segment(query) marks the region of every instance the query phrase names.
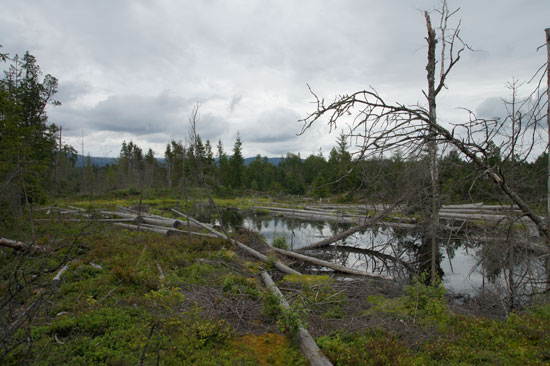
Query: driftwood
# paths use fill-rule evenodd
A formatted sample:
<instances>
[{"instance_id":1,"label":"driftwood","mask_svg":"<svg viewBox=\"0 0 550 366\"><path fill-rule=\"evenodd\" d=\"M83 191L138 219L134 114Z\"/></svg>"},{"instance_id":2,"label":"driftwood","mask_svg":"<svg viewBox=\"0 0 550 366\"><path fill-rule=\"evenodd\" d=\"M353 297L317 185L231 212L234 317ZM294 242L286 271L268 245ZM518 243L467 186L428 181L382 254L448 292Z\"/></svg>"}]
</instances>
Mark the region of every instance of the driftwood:
<instances>
[{"instance_id":1,"label":"driftwood","mask_svg":"<svg viewBox=\"0 0 550 366\"><path fill-rule=\"evenodd\" d=\"M30 250L31 252L38 251L43 252L47 251L47 249L43 247L39 246L35 244L26 243L9 239L1 237L0 238L0 246L2 246L6 247L20 251L20 250L25 251Z\"/></svg>"},{"instance_id":2,"label":"driftwood","mask_svg":"<svg viewBox=\"0 0 550 366\"><path fill-rule=\"evenodd\" d=\"M332 366L332 364L322 352L307 330L302 326L300 326L295 337L298 346L304 355L308 360L312 366ZM279 299L280 305L286 309L290 309L290 306L279 289L277 287L268 273L264 271L265 272L261 272L261 276L267 288Z\"/></svg>"},{"instance_id":3,"label":"driftwood","mask_svg":"<svg viewBox=\"0 0 550 366\"><path fill-rule=\"evenodd\" d=\"M270 262L266 256L259 252L249 247L244 244L229 237L194 219L174 209L171 210L181 216L193 222L194 222L215 235L220 238L228 240L239 248L247 253L252 256L266 263ZM278 261L274 261L273 264L276 268L287 274L301 274L301 273L293 269Z\"/></svg>"},{"instance_id":4,"label":"driftwood","mask_svg":"<svg viewBox=\"0 0 550 366\"><path fill-rule=\"evenodd\" d=\"M270 249L280 254L297 259L307 262L315 264L319 266L327 267L339 272L355 275L390 280L394 279L391 277L375 274L370 273L345 267L326 261L294 252L272 247Z\"/></svg>"}]
</instances>

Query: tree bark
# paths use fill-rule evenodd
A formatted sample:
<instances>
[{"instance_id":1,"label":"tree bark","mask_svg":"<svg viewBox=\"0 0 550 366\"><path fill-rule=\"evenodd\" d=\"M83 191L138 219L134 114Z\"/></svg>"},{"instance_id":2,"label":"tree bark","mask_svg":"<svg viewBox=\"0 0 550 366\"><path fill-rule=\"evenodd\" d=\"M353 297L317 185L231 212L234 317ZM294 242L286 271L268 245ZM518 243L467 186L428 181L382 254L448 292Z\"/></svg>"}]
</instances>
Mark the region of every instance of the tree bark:
<instances>
[{"instance_id":1,"label":"tree bark","mask_svg":"<svg viewBox=\"0 0 550 366\"><path fill-rule=\"evenodd\" d=\"M311 366L332 366L332 364L325 356L309 333L304 327L300 327L295 337L298 346L304 355L309 361ZM268 273L264 271L265 272L261 272L261 276L267 288L275 295L279 298L280 305L286 309L291 307Z\"/></svg>"},{"instance_id":2,"label":"tree bark","mask_svg":"<svg viewBox=\"0 0 550 366\"><path fill-rule=\"evenodd\" d=\"M548 136L547 145L548 143L547 152L547 190L546 221L546 229L549 234L550 232L550 27L545 29L547 52L547 66L546 70L547 78L547 130ZM546 276L546 289L550 291L550 257L548 257L545 264ZM550 245L550 237L547 237L547 245Z\"/></svg>"},{"instance_id":3,"label":"tree bark","mask_svg":"<svg viewBox=\"0 0 550 366\"><path fill-rule=\"evenodd\" d=\"M434 284L437 279L436 266L437 254L438 250L437 231L439 224L439 177L437 157L437 134L430 123L429 130L429 136L428 147L430 162L431 192L431 208L429 224L429 232L431 243L431 280ZM427 97L429 108L429 118L433 123L437 122L435 81L436 59L435 55L437 40L435 31L432 27L428 12L425 12L428 35L428 62L427 66L428 92ZM442 74L441 78L444 79L444 69L441 69ZM440 61L444 62L444 56ZM446 17L443 12L442 17ZM443 38L442 42L446 42Z\"/></svg>"}]
</instances>

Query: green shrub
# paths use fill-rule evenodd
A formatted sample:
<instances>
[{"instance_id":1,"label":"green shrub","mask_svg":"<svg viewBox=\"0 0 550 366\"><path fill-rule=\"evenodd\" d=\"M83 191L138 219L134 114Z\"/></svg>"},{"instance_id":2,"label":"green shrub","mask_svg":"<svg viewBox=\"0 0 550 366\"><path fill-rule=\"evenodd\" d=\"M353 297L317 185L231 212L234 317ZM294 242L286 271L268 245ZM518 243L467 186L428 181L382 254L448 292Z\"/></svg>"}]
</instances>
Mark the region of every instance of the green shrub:
<instances>
[{"instance_id":1,"label":"green shrub","mask_svg":"<svg viewBox=\"0 0 550 366\"><path fill-rule=\"evenodd\" d=\"M285 250L289 250L288 245L286 239L284 236L276 236L273 238L272 245L273 247Z\"/></svg>"}]
</instances>

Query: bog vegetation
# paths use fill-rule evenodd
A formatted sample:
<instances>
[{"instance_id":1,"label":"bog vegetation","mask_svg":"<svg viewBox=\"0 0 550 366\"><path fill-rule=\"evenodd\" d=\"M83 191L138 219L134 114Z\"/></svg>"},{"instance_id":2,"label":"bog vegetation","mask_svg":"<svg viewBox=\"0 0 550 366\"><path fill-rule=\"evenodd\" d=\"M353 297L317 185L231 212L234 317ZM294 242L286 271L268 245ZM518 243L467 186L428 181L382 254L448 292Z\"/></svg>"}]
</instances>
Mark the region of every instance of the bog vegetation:
<instances>
[{"instance_id":1,"label":"bog vegetation","mask_svg":"<svg viewBox=\"0 0 550 366\"><path fill-rule=\"evenodd\" d=\"M541 365L550 363L550 306L548 300L548 284L544 280L528 298L509 302L502 312L498 301L491 307L460 306L451 303L434 270L413 272L409 283L393 283L385 279L340 279L333 275L277 273L276 265L280 260L256 233L223 225L221 206L249 206L251 200L267 205L284 202L292 209L314 202L387 204L398 202L406 208L399 219L420 224L425 238L446 235L439 227L438 208L443 204L478 202L518 206L523 215L536 220L545 211L548 153L531 156L541 141L524 139L542 121L542 102L531 104L514 99L506 103L519 107L509 118L512 128L507 130L496 121L476 120L464 125L468 138L460 141L435 120L435 99L459 54L452 47L438 84L428 92L429 110L386 105L375 92L365 91L338 99L328 107L318 98L318 110L305 120L305 129L326 114L333 126L343 114L355 112L355 104L361 104L359 125L384 122L395 135L376 135L376 142L387 144L384 152L369 143L368 137L342 131L328 157L321 153L304 158L289 152L277 166L259 156L246 166L239 134L229 155L219 140L216 147L196 133L200 118L198 104L191 113L188 139L168 141L164 155L157 158L151 149L146 152L132 141L123 143L116 163L95 167L90 156L78 167L76 149L63 143L61 127L47 121L47 107L60 104L55 100L57 78L42 74L36 59L27 52L23 57L0 54L8 68L0 82L0 354L1 364L211 365L308 365L295 343L303 329L309 329L326 357L335 365ZM164 229L165 235L144 231L143 217L176 219L174 207L189 216L203 219L205 205L224 233L220 239L204 232L191 235L191 219L185 229ZM517 250L510 243L527 228L513 221L495 229L507 231L505 250L511 270ZM124 207L139 219L122 219L137 225L137 231L113 224L109 213ZM281 306L281 299L263 286L259 273L270 272L291 306ZM479 126L510 132L512 141L488 132L478 141L473 133ZM236 240L268 255L263 262L242 251ZM548 229L536 221L539 239L547 246ZM274 249L289 250L284 236L273 241ZM434 240L429 262L434 263L440 250ZM429 48L436 45L428 13ZM459 39L455 36L441 39L448 47ZM440 13L446 22L450 16L445 7ZM428 66L428 78L435 76Z\"/></svg>"}]
</instances>

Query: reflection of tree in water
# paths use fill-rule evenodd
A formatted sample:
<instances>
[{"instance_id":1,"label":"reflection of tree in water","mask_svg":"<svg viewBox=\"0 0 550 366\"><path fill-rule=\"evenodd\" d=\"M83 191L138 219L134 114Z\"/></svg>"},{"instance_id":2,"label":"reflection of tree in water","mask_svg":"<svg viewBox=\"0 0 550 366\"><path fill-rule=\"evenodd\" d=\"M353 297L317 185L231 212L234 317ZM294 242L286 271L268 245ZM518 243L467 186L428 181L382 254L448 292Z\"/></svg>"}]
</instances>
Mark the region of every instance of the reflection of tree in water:
<instances>
[{"instance_id":1,"label":"reflection of tree in water","mask_svg":"<svg viewBox=\"0 0 550 366\"><path fill-rule=\"evenodd\" d=\"M502 301L505 306L510 309L517 308L526 302L534 295L544 292L544 280L545 276L544 261L544 256L538 255L520 243L526 238L520 233L509 231L507 237L499 236L495 233L493 237L481 244L477 252L478 258L478 267L480 267L483 278L483 288L489 285L500 293L506 294Z\"/></svg>"},{"instance_id":2,"label":"reflection of tree in water","mask_svg":"<svg viewBox=\"0 0 550 366\"><path fill-rule=\"evenodd\" d=\"M502 231L502 227L489 229L485 228L483 234L495 239L489 242L482 243L479 238L480 234L479 230L460 226L464 230L442 231L439 238L440 252L436 266L439 276L443 277L442 260L448 260L451 273L454 272L452 260L459 254L466 257L468 249L477 250L480 263L469 272L479 271L484 286L491 285L502 298L503 294L507 304L517 304L526 294L541 290L544 274L543 259L517 245L511 246ZM330 247L307 252L308 255L319 256L325 259L344 266L405 279L409 278L414 274L430 270L431 252L431 243L423 243L421 231L379 225L364 230L337 243ZM339 233L345 229L342 224L267 216L257 217L251 215L252 222L259 232L265 230L270 231L274 230L279 235L285 235L288 243L296 248ZM513 237L513 242L518 242L525 239ZM457 274L468 269L460 267Z\"/></svg>"},{"instance_id":3,"label":"reflection of tree in water","mask_svg":"<svg viewBox=\"0 0 550 366\"><path fill-rule=\"evenodd\" d=\"M222 222L226 226L234 229L243 225L244 218L242 214L236 209L225 209L220 212Z\"/></svg>"}]
</instances>

